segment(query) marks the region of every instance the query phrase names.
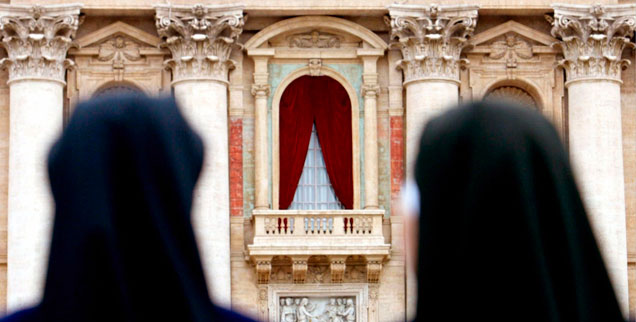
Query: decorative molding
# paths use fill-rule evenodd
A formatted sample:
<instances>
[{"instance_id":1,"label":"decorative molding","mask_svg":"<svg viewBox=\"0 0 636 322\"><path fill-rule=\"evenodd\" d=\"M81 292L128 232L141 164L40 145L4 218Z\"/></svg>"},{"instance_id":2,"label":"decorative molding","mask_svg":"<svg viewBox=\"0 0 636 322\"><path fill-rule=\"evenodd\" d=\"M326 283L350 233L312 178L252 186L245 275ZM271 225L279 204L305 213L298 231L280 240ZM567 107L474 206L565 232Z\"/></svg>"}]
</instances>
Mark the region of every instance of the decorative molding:
<instances>
[{"instance_id":1,"label":"decorative molding","mask_svg":"<svg viewBox=\"0 0 636 322\"><path fill-rule=\"evenodd\" d=\"M634 48L634 44L630 40L636 28L636 7L632 5L575 5L557 4L552 6L554 10L554 18L546 16L547 20L552 24L551 34L561 40L555 44L563 51L564 58L558 63L566 69L568 81L587 79L603 79L620 81L622 69L629 65L629 60L620 58L625 48Z\"/></svg>"},{"instance_id":2,"label":"decorative molding","mask_svg":"<svg viewBox=\"0 0 636 322\"><path fill-rule=\"evenodd\" d=\"M322 33L317 30L314 30L308 33L298 34L288 37L289 47L294 48L294 47L303 48L340 48L341 37L333 34L327 33Z\"/></svg>"},{"instance_id":3,"label":"decorative molding","mask_svg":"<svg viewBox=\"0 0 636 322\"><path fill-rule=\"evenodd\" d=\"M335 257L330 257L330 262L331 282L334 283L342 283L343 281L344 274L346 269L346 257L333 256Z\"/></svg>"},{"instance_id":4,"label":"decorative molding","mask_svg":"<svg viewBox=\"0 0 636 322\"><path fill-rule=\"evenodd\" d=\"M370 257L368 258L367 259L367 282L370 283L378 283L380 278L380 276L382 269L383 264L382 263L382 259L380 258L376 258Z\"/></svg>"},{"instance_id":5,"label":"decorative molding","mask_svg":"<svg viewBox=\"0 0 636 322\"><path fill-rule=\"evenodd\" d=\"M122 81L126 62L131 61L136 61L141 59L140 49L138 44L121 36L117 36L100 45L98 51L97 59L101 61L112 61L112 68L116 75L115 78L118 81Z\"/></svg>"},{"instance_id":6,"label":"decorative molding","mask_svg":"<svg viewBox=\"0 0 636 322\"><path fill-rule=\"evenodd\" d=\"M363 84L362 87L361 92L362 90L362 95L366 98L373 97L377 97L380 91L380 89L379 85L375 84Z\"/></svg>"},{"instance_id":7,"label":"decorative molding","mask_svg":"<svg viewBox=\"0 0 636 322\"><path fill-rule=\"evenodd\" d=\"M172 58L165 61L165 65L173 71L173 82L188 80L214 80L226 83L228 79L228 71L234 67L234 61L230 59L231 50L236 47L242 47L238 43L238 38L241 33L245 21L242 6L211 6L198 4L193 6L182 6L156 5L156 24L159 35L164 39L162 46L168 48L172 54Z\"/></svg>"},{"instance_id":8,"label":"decorative molding","mask_svg":"<svg viewBox=\"0 0 636 322\"><path fill-rule=\"evenodd\" d=\"M458 82L460 65L468 61L460 58L462 50L466 45L469 37L473 34L477 21L477 6L467 5L439 6L399 5L395 4L388 7L389 11L389 17L385 17L385 21L391 28L390 38L393 42L392 47L400 49L403 57L397 64L404 72L405 79L404 83L427 79L445 79Z\"/></svg>"},{"instance_id":9,"label":"decorative molding","mask_svg":"<svg viewBox=\"0 0 636 322\"><path fill-rule=\"evenodd\" d=\"M505 59L506 68L517 68L518 59L526 60L533 57L533 53L532 46L527 42L513 33L508 33L503 36L503 39L493 42L491 46L491 50L488 57L495 60Z\"/></svg>"},{"instance_id":10,"label":"decorative molding","mask_svg":"<svg viewBox=\"0 0 636 322\"><path fill-rule=\"evenodd\" d=\"M495 89L486 95L485 99L508 100L529 108L538 109L537 103L531 95L526 91L518 87L512 86L502 86Z\"/></svg>"},{"instance_id":11,"label":"decorative molding","mask_svg":"<svg viewBox=\"0 0 636 322\"><path fill-rule=\"evenodd\" d=\"M0 32L2 36L2 45L8 53L8 57L0 60L0 65L9 70L9 82L24 79L47 79L64 83L66 70L74 65L73 61L66 58L68 49L76 45L73 41L80 22L79 15L81 5L77 4L70 5L36 6L26 6L4 5L0 7Z\"/></svg>"},{"instance_id":12,"label":"decorative molding","mask_svg":"<svg viewBox=\"0 0 636 322\"><path fill-rule=\"evenodd\" d=\"M271 263L271 259L260 259L256 261L256 265L257 279L258 284L265 284L269 283L269 280L271 272L272 267Z\"/></svg>"},{"instance_id":13,"label":"decorative molding","mask_svg":"<svg viewBox=\"0 0 636 322\"><path fill-rule=\"evenodd\" d=\"M251 90L251 94L257 98L266 98L269 96L270 90L270 85L268 84L252 84Z\"/></svg>"},{"instance_id":14,"label":"decorative molding","mask_svg":"<svg viewBox=\"0 0 636 322\"><path fill-rule=\"evenodd\" d=\"M292 267L293 283L297 284L301 284L305 283L308 267L307 260L308 259L304 257L302 258L293 258L292 261Z\"/></svg>"},{"instance_id":15,"label":"decorative molding","mask_svg":"<svg viewBox=\"0 0 636 322\"><path fill-rule=\"evenodd\" d=\"M156 48L161 44L161 39L158 37L138 28L125 23L121 21L117 21L107 26L78 38L76 42L80 48L84 48L98 44L99 44L118 35L125 35L138 42L142 46L146 46Z\"/></svg>"},{"instance_id":16,"label":"decorative molding","mask_svg":"<svg viewBox=\"0 0 636 322\"><path fill-rule=\"evenodd\" d=\"M322 60L318 58L314 58L316 59L309 59L308 65L309 71L309 75L312 76L320 76L322 75L321 71L322 65Z\"/></svg>"}]
</instances>

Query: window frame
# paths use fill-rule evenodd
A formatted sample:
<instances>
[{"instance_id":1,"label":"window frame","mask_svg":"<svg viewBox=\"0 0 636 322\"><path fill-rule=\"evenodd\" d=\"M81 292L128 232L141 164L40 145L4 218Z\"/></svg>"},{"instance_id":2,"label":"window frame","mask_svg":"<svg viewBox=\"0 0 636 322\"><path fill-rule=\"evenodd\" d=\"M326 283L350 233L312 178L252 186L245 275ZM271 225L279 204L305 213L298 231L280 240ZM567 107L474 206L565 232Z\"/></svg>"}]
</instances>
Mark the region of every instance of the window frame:
<instances>
[{"instance_id":1,"label":"window frame","mask_svg":"<svg viewBox=\"0 0 636 322\"><path fill-rule=\"evenodd\" d=\"M304 67L293 72L286 76L275 90L272 100L271 110L272 138L271 142L272 174L271 196L272 200L271 209L275 210L279 210L280 159L280 151L279 147L280 139L280 101L283 93L287 87L296 79L306 75L310 75L309 67ZM360 157L360 136L359 132L360 114L360 107L357 92L344 76L323 64L320 70L322 76L327 76L337 81L345 89L349 96L351 102L352 124L352 159L353 181L353 209L360 209L360 167L361 160Z\"/></svg>"}]
</instances>

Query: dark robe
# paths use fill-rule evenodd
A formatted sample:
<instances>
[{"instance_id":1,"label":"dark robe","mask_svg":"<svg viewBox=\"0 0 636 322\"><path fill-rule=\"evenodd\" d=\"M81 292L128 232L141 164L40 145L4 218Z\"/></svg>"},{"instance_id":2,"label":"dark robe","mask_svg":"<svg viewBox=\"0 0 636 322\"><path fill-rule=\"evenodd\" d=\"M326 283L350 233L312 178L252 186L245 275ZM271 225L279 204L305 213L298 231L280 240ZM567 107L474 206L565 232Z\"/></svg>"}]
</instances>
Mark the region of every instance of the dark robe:
<instances>
[{"instance_id":1,"label":"dark robe","mask_svg":"<svg viewBox=\"0 0 636 322\"><path fill-rule=\"evenodd\" d=\"M55 203L55 216L46 285L42 302L34 308L11 315L9 321L242 321L248 319L211 305L191 222L193 191L202 167L204 148L200 138L185 121L172 98L152 99L138 95L96 99L79 105L62 135L49 154L49 176Z\"/></svg>"},{"instance_id":2,"label":"dark robe","mask_svg":"<svg viewBox=\"0 0 636 322\"><path fill-rule=\"evenodd\" d=\"M455 108L428 122L422 137L415 172L421 200L418 272L418 321L596 321L602 322L624 321L577 189L567 154L554 127L536 111L502 103L482 102Z\"/></svg>"}]
</instances>

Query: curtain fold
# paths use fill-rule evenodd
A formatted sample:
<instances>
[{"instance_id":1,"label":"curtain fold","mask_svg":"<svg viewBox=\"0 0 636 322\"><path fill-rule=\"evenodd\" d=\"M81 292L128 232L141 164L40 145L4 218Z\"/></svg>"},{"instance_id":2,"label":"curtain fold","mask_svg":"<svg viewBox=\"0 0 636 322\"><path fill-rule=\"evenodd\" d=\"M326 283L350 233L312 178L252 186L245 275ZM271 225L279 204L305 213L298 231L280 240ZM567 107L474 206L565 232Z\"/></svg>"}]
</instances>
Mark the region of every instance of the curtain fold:
<instances>
[{"instance_id":1,"label":"curtain fold","mask_svg":"<svg viewBox=\"0 0 636 322\"><path fill-rule=\"evenodd\" d=\"M308 77L301 77L290 84L285 90L281 98L280 107L280 149L280 158L279 209L287 209L292 202L303 168L311 135L313 123L313 110L311 106L311 98L309 94L311 91L311 79Z\"/></svg>"},{"instance_id":2,"label":"curtain fold","mask_svg":"<svg viewBox=\"0 0 636 322\"><path fill-rule=\"evenodd\" d=\"M326 76L317 77L317 81L312 90L317 94L313 101L314 120L328 175L332 186L338 199L346 209L353 209L353 193L352 152L351 103L346 90L335 80Z\"/></svg>"},{"instance_id":3,"label":"curtain fold","mask_svg":"<svg viewBox=\"0 0 636 322\"><path fill-rule=\"evenodd\" d=\"M337 81L327 76L302 76L291 83L285 90L281 98L280 109L280 172L279 195L279 209L287 209L291 204L302 173L311 134L314 122L331 184L338 199L346 209L353 209L353 193L351 103L347 92Z\"/></svg>"}]
</instances>

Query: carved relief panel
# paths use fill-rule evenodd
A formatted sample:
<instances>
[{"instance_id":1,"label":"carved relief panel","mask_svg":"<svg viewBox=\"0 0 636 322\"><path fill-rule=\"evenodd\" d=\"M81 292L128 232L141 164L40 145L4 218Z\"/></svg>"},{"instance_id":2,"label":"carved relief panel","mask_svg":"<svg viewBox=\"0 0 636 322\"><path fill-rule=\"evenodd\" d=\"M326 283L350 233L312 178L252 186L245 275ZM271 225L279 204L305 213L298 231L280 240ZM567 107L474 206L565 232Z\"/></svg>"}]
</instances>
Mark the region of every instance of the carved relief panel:
<instances>
[{"instance_id":1,"label":"carved relief panel","mask_svg":"<svg viewBox=\"0 0 636 322\"><path fill-rule=\"evenodd\" d=\"M167 51L159 49L160 38L122 22L117 22L78 39L79 48L69 52L76 62L76 69L68 75L68 95L73 106L78 100L85 100L114 86L141 91L151 95L170 89L170 75L163 67L164 56L168 55Z\"/></svg>"},{"instance_id":2,"label":"carved relief panel","mask_svg":"<svg viewBox=\"0 0 636 322\"><path fill-rule=\"evenodd\" d=\"M472 48L465 52L470 63L461 76L462 83L460 95L464 101L473 99L492 98L505 99L526 106L540 110L545 116L552 120L561 134L565 136L565 117L563 108L564 82L563 73L561 69L557 67L558 52L550 46L557 40L548 35L512 20L477 34L470 40Z\"/></svg>"}]
</instances>

